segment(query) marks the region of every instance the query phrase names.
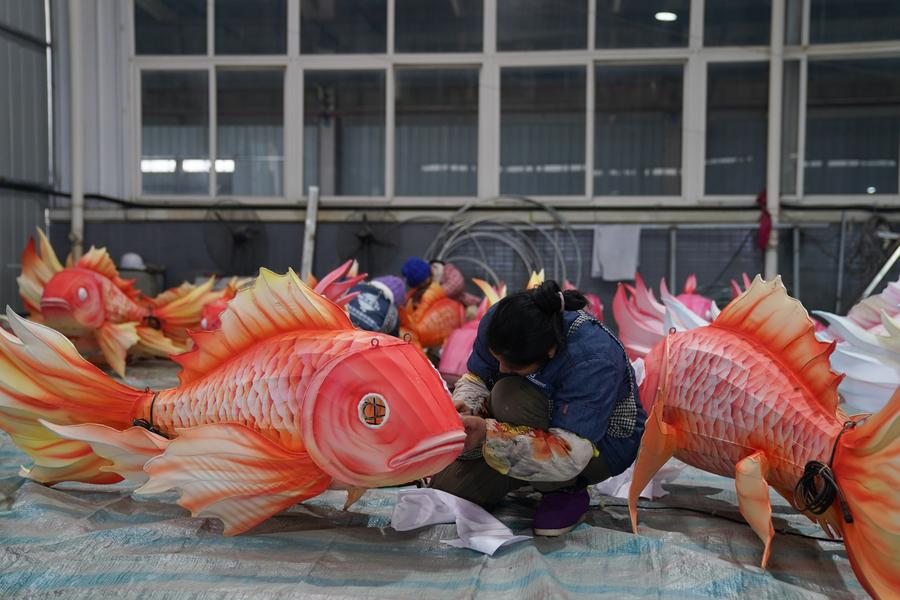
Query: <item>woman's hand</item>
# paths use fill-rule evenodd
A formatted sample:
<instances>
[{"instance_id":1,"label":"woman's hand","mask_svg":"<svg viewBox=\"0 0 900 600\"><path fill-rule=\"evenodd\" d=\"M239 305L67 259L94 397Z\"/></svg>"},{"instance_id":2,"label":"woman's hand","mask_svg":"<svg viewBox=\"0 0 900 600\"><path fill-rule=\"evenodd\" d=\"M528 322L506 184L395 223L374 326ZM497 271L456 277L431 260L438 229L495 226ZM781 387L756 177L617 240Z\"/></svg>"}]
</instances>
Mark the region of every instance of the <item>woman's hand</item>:
<instances>
[{"instance_id":1,"label":"woman's hand","mask_svg":"<svg viewBox=\"0 0 900 600\"><path fill-rule=\"evenodd\" d=\"M462 415L470 415L484 413L484 401L490 394L482 380L473 374L466 372L456 383L452 396L455 409Z\"/></svg>"},{"instance_id":2,"label":"woman's hand","mask_svg":"<svg viewBox=\"0 0 900 600\"><path fill-rule=\"evenodd\" d=\"M473 413L472 409L468 405L465 401L461 400L457 400L454 402L454 406L457 412L461 415L472 415Z\"/></svg>"},{"instance_id":3,"label":"woman's hand","mask_svg":"<svg viewBox=\"0 0 900 600\"><path fill-rule=\"evenodd\" d=\"M481 446L485 443L486 435L486 423L484 419L480 417L468 415L463 415L461 418L467 436L465 441L464 450L467 451Z\"/></svg>"}]
</instances>

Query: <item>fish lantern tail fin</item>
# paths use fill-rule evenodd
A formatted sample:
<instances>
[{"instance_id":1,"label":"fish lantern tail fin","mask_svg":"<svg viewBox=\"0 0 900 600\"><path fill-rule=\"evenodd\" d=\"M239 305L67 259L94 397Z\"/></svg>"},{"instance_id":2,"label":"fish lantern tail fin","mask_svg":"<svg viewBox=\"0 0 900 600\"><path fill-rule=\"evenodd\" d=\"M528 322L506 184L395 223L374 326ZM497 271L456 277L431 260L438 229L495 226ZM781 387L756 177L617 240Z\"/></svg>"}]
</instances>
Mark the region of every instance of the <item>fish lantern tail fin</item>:
<instances>
[{"instance_id":1,"label":"fish lantern tail fin","mask_svg":"<svg viewBox=\"0 0 900 600\"><path fill-rule=\"evenodd\" d=\"M65 438L43 424L74 425L93 423L119 429L130 427L135 403L150 394L117 382L84 359L65 336L47 327L27 321L8 308L7 316L14 335L0 329L0 428L8 433L17 446L32 457L35 466L23 470L23 475L40 482L49 484L65 481L77 481L95 483L112 483L122 479L121 475L102 469L112 463L94 452L88 443Z\"/></svg>"},{"instance_id":2,"label":"fish lantern tail fin","mask_svg":"<svg viewBox=\"0 0 900 600\"><path fill-rule=\"evenodd\" d=\"M851 564L859 580L874 598L900 597L900 484L900 387L889 402L883 409L858 426L845 432L840 438L835 453L833 468L838 487L843 494L852 523L845 518L839 521Z\"/></svg>"}]
</instances>

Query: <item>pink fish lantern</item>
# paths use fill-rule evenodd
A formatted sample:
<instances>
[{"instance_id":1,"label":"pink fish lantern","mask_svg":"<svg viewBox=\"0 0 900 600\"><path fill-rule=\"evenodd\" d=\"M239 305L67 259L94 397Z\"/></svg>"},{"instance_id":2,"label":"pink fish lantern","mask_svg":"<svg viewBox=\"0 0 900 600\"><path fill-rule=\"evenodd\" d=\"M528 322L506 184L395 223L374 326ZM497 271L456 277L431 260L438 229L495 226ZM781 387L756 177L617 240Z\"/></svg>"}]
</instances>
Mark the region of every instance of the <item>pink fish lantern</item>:
<instances>
[{"instance_id":1,"label":"pink fish lantern","mask_svg":"<svg viewBox=\"0 0 900 600\"><path fill-rule=\"evenodd\" d=\"M697 280L696 276L692 274L687 279L682 293L675 297L690 310L695 314L706 320L710 320L710 310L712 306L712 300L696 293L697 284ZM661 293L663 297L668 296L668 291L665 279L662 279L660 285Z\"/></svg>"},{"instance_id":2,"label":"pink fish lantern","mask_svg":"<svg viewBox=\"0 0 900 600\"><path fill-rule=\"evenodd\" d=\"M643 357L663 338L664 321L666 311L664 306L657 301L652 291L645 284L640 275L635 273L635 286L620 283L613 300L613 313L618 330L619 336L631 360Z\"/></svg>"},{"instance_id":3,"label":"pink fish lantern","mask_svg":"<svg viewBox=\"0 0 900 600\"><path fill-rule=\"evenodd\" d=\"M878 329L882 326L882 313L891 318L897 317L900 312L900 280L889 283L881 293L868 297L852 307L848 313L847 318L869 332L879 333Z\"/></svg>"},{"instance_id":4,"label":"pink fish lantern","mask_svg":"<svg viewBox=\"0 0 900 600\"><path fill-rule=\"evenodd\" d=\"M640 492L664 463L673 456L691 466L734 479L740 512L763 543L761 566L766 568L774 536L769 490L774 490L831 536L842 536L851 565L862 586L876 598L900 598L900 494L900 388L882 410L864 420L848 417L838 406L838 385L843 377L830 370L829 358L836 345L817 341L808 314L799 301L789 297L779 278L767 283L757 276L745 293L729 304L711 325L669 335L645 357L646 376L639 394L648 414L630 490L629 507L633 529L637 532L637 500Z\"/></svg>"},{"instance_id":5,"label":"pink fish lantern","mask_svg":"<svg viewBox=\"0 0 900 600\"><path fill-rule=\"evenodd\" d=\"M742 273L742 285L735 280L731 280L732 300L737 298L739 296L745 291L750 288L751 282L747 274L748 273Z\"/></svg>"},{"instance_id":6,"label":"pink fish lantern","mask_svg":"<svg viewBox=\"0 0 900 600\"><path fill-rule=\"evenodd\" d=\"M349 260L330 272L315 285L314 291L324 296L340 306L344 306L352 300L357 294L348 292L351 288L366 278L367 274L357 275L358 263L354 260Z\"/></svg>"},{"instance_id":7,"label":"pink fish lantern","mask_svg":"<svg viewBox=\"0 0 900 600\"><path fill-rule=\"evenodd\" d=\"M220 296L209 302L203 306L200 328L207 331L218 329L221 323L219 318L221 314L227 307L229 301L234 298L238 290L242 287L249 284L253 281L252 278L246 278L240 279L236 277L232 277L227 283L223 289L219 292Z\"/></svg>"},{"instance_id":8,"label":"pink fish lantern","mask_svg":"<svg viewBox=\"0 0 900 600\"><path fill-rule=\"evenodd\" d=\"M506 295L506 286L502 284L496 288L492 288L487 282L479 279L472 280L484 291L485 295L475 319L452 331L444 344L438 370L449 386L453 386L460 377L467 372L467 362L474 345L480 321L488 309Z\"/></svg>"},{"instance_id":9,"label":"pink fish lantern","mask_svg":"<svg viewBox=\"0 0 900 600\"><path fill-rule=\"evenodd\" d=\"M365 488L400 485L431 475L450 465L462 451L466 435L445 385L421 351L395 337L355 328L344 310L302 283L292 271L280 276L262 268L254 286L240 290L221 315L221 327L214 331L191 333L195 348L174 358L182 367L177 388L155 390L125 386L86 362L62 334L7 311L15 335L0 331L0 426L36 463L22 475L48 485L67 481L106 484L127 480L142 495L178 490L178 503L196 516L220 518L226 535L240 534L283 510L332 488L348 489L348 501L356 500Z\"/></svg>"},{"instance_id":10,"label":"pink fish lantern","mask_svg":"<svg viewBox=\"0 0 900 600\"><path fill-rule=\"evenodd\" d=\"M599 321L604 322L604 309L601 299L595 294L582 292L588 302L588 304L585 310ZM563 286L563 290L576 290L577 288L570 282L566 280Z\"/></svg>"}]
</instances>

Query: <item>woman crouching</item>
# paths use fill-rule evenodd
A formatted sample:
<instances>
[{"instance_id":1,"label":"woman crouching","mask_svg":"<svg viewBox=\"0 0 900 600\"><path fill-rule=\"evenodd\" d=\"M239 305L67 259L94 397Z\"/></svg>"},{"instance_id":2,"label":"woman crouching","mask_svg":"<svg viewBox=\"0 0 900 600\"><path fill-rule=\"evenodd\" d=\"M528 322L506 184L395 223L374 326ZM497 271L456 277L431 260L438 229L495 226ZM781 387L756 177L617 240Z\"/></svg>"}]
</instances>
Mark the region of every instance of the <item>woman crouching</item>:
<instances>
[{"instance_id":1,"label":"woman crouching","mask_svg":"<svg viewBox=\"0 0 900 600\"><path fill-rule=\"evenodd\" d=\"M635 461L646 417L640 403L634 373L619 339L582 309L588 302L578 291L562 292L555 281L547 281L535 289L519 292L500 301L483 317L467 367L469 372L458 381L452 396L467 432L466 451L458 460L434 477L431 486L490 508L511 491L529 484L543 495L532 524L536 535L555 536L569 532L581 522L590 505L587 487L622 472Z\"/></svg>"}]
</instances>

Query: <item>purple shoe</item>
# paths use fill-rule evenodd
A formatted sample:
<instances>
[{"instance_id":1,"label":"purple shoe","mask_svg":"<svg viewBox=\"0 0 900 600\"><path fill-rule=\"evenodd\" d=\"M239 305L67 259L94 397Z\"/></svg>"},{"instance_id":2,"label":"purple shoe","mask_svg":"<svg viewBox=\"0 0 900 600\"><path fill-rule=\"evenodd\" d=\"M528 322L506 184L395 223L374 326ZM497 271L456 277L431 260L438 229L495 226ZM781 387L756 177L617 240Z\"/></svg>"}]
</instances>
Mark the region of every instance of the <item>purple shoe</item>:
<instances>
[{"instance_id":1,"label":"purple shoe","mask_svg":"<svg viewBox=\"0 0 900 600\"><path fill-rule=\"evenodd\" d=\"M534 534L540 536L560 536L574 529L583 519L589 507L589 495L585 487L581 489L549 492L544 494L535 514L533 525Z\"/></svg>"}]
</instances>

